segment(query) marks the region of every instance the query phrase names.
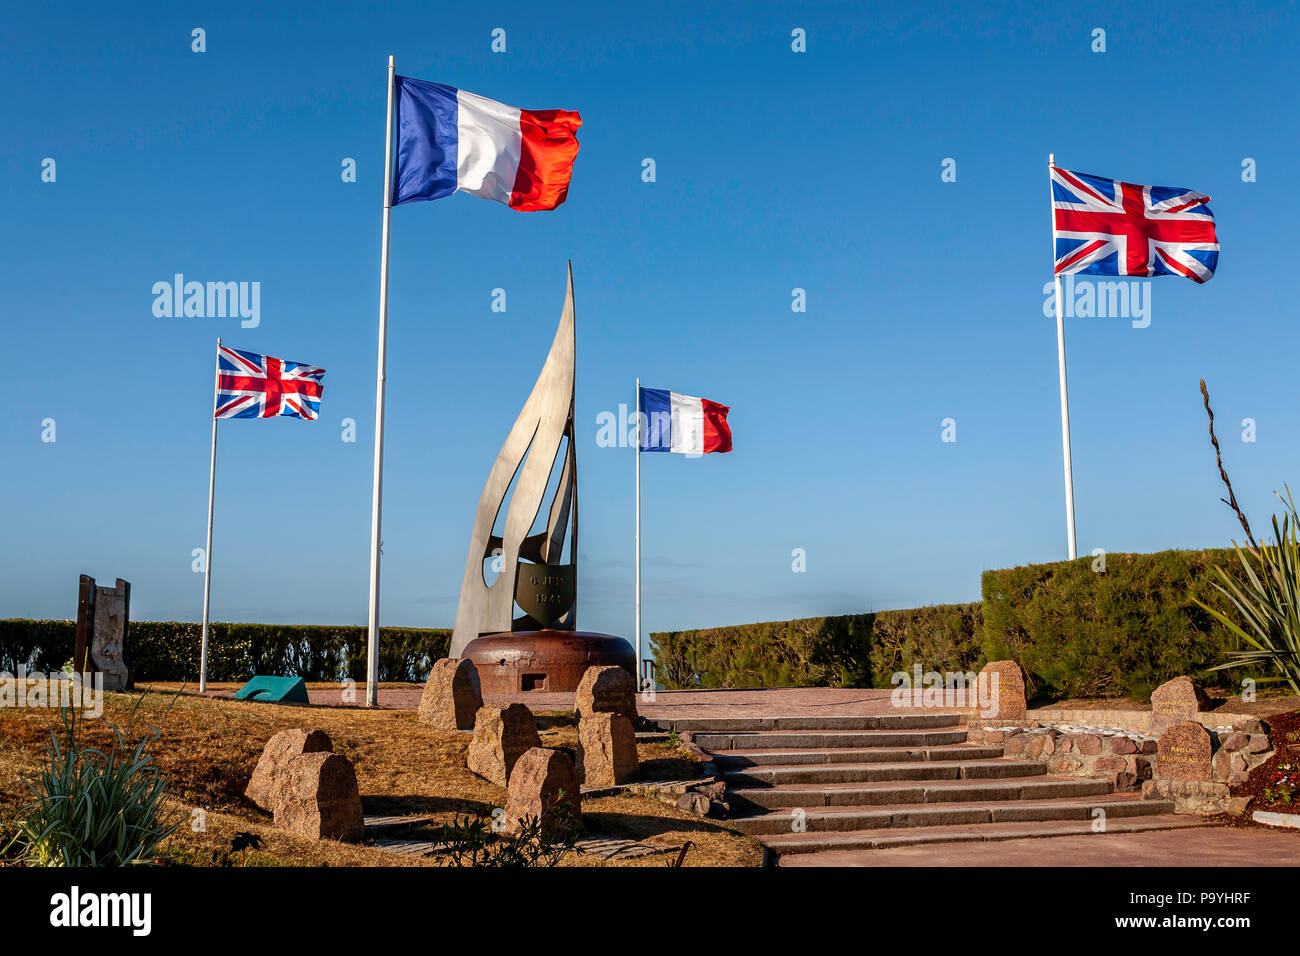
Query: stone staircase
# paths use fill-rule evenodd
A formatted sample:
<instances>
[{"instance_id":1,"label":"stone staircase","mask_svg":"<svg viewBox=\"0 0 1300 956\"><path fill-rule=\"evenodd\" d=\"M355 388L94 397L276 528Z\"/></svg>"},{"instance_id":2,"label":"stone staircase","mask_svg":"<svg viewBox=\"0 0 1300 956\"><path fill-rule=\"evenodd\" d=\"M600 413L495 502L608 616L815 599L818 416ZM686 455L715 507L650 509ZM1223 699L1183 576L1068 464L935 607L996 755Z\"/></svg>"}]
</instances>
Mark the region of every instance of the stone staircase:
<instances>
[{"instance_id":1,"label":"stone staircase","mask_svg":"<svg viewBox=\"0 0 1300 956\"><path fill-rule=\"evenodd\" d=\"M1198 818L1174 815L1172 801L1143 800L1137 792L1116 792L1111 780L1048 775L1043 760L1005 758L1001 746L970 744L960 715L919 714L765 718L751 717L676 718L666 722L674 731L692 733L696 745L710 755L725 780L736 828L755 837L777 855L953 842L990 841L1094 833L1094 809L1105 810L1105 832L1120 833L1204 825Z\"/></svg>"}]
</instances>

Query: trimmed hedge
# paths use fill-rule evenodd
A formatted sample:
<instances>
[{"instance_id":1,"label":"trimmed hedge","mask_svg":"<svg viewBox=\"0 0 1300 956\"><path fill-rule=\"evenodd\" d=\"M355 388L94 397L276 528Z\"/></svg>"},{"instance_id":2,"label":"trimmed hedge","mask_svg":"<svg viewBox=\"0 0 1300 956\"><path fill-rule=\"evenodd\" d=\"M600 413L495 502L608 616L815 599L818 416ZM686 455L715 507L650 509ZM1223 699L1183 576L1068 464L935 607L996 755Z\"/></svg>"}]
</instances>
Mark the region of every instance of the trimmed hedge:
<instances>
[{"instance_id":1,"label":"trimmed hedge","mask_svg":"<svg viewBox=\"0 0 1300 956\"><path fill-rule=\"evenodd\" d=\"M1224 661L1235 642L1228 632L1192 600L1192 595L1232 616L1230 604L1211 586L1214 564L1238 577L1241 565L1232 549L1166 551L1150 554L1107 554L1104 573L1092 570L1092 558L984 572L982 582L986 659L1015 659L1026 672L1028 692L1051 699L1120 695L1142 700L1163 681L1184 674L1221 689L1239 688L1240 672L1210 672L1207 668Z\"/></svg>"},{"instance_id":2,"label":"trimmed hedge","mask_svg":"<svg viewBox=\"0 0 1300 956\"><path fill-rule=\"evenodd\" d=\"M1184 673L1223 691L1237 690L1244 673L1208 670L1236 647L1234 637L1191 599L1193 595L1232 616L1230 604L1212 586L1216 564L1238 577L1241 566L1232 548L1105 555L1105 572L1093 571L1094 558L987 571L982 576L983 603L954 605L650 634L658 679L667 688L808 686L889 687L891 674L921 665L924 671L973 672L989 660L1013 659L1025 669L1029 696L1044 700L1089 697L1127 697L1144 701L1158 684Z\"/></svg>"},{"instance_id":3,"label":"trimmed hedge","mask_svg":"<svg viewBox=\"0 0 1300 956\"><path fill-rule=\"evenodd\" d=\"M891 674L920 663L925 670L969 670L978 666L981 646L980 604L946 605L864 614L823 617L674 632L659 632L650 634L658 681L668 688L759 687L785 686L888 687Z\"/></svg>"},{"instance_id":4,"label":"trimmed hedge","mask_svg":"<svg viewBox=\"0 0 1300 956\"><path fill-rule=\"evenodd\" d=\"M365 680L367 628L358 626L277 625L212 622L209 631L208 678L213 681L244 681L257 674L294 675L309 681ZM198 680L201 639L200 623L131 621L128 627L127 654L136 680L173 681ZM14 672L19 664L33 670L52 673L73 657L75 621L9 619L0 621L0 671ZM435 660L448 655L451 631L447 629L385 628L381 628L379 671L380 681L424 681Z\"/></svg>"}]
</instances>

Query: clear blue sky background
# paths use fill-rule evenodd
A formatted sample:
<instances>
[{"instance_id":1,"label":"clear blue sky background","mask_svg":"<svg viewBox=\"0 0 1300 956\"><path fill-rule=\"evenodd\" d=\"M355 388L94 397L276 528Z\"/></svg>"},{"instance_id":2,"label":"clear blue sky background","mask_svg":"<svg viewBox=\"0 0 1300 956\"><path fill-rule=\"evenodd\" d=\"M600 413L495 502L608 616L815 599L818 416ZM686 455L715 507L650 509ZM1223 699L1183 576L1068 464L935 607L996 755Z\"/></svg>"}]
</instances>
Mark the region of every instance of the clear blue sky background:
<instances>
[{"instance_id":1,"label":"clear blue sky background","mask_svg":"<svg viewBox=\"0 0 1300 956\"><path fill-rule=\"evenodd\" d=\"M523 108L577 108L585 121L569 202L554 213L522 213L464 195L393 211L383 623L451 626L475 504L493 458L540 369L561 308L565 259L573 259L577 288L582 627L632 636L633 451L596 446L596 415L633 400L633 379L731 404L736 452L693 460L661 454L644 460L645 628L659 630L976 599L981 570L1065 557L1054 322L1042 313L1051 259L1046 161L1128 181L1192 187L1213 196L1223 251L1214 281L1154 280L1151 327L1134 330L1126 319L1072 319L1068 331L1080 552L1222 546L1239 528L1223 505L1196 382L1208 378L1237 495L1263 527L1275 487L1300 480L1291 243L1297 214L1296 14L1251 4L895 4L426 4L301 4L297 10L227 2L178 5L19 4L0 14L0 260L7 369L0 382L0 616L72 616L78 572L131 579L136 619L198 619L203 585L190 552L203 544L214 340L327 368L321 421L223 421L219 449L212 616L220 621L365 622L386 56L395 53L400 73L452 84ZM156 319L150 286L179 272L198 280L261 281L261 327L244 330L236 319ZM1258 442L1242 443L1240 420L1257 419ZM190 52L192 28L207 30L207 53ZM343 158L357 159L358 183L340 181ZM506 29L508 53L489 51L494 27ZM41 183L42 158L57 160L57 183ZM1258 161L1258 183L1241 181L1242 158ZM807 289L807 313L791 312L792 288ZM943 158L957 160L957 183L940 182ZM657 183L641 182L642 158L657 160ZM940 442L943 418L957 420L957 442ZM793 28L807 30L807 53L791 52ZM495 287L507 289L507 313L490 311ZM1106 53L1090 52L1094 27L1106 29ZM791 572L792 549L806 550L807 573ZM43 418L56 419L57 442L41 442ZM343 418L357 420L357 442L341 441Z\"/></svg>"}]
</instances>

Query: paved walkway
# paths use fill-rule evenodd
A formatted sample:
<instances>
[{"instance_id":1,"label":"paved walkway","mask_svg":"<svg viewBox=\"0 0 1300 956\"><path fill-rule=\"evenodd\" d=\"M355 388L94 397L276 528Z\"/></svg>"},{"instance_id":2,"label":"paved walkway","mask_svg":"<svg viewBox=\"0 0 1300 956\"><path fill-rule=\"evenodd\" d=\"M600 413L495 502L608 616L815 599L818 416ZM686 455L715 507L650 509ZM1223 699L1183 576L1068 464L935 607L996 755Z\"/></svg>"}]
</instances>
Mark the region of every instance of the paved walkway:
<instances>
[{"instance_id":1,"label":"paved walkway","mask_svg":"<svg viewBox=\"0 0 1300 956\"><path fill-rule=\"evenodd\" d=\"M638 711L645 716L656 719L677 717L812 716L860 716L911 712L914 708L896 708L891 705L889 689L787 688L752 690L656 691L653 702L638 697ZM529 692L510 696L486 695L484 703L498 705L517 701L525 703L535 712L573 710L574 694ZM380 686L379 705L387 709L417 709L423 688L418 685ZM356 706L356 702L344 704L342 687L329 684L310 684L308 690L310 703L320 706ZM209 684L208 696L231 697L240 684ZM364 696L364 688L359 686L354 690L359 699Z\"/></svg>"},{"instance_id":2,"label":"paved walkway","mask_svg":"<svg viewBox=\"0 0 1300 956\"><path fill-rule=\"evenodd\" d=\"M1194 829L1017 840L983 843L958 843L865 850L837 851L785 856L779 861L782 867L871 867L1048 866L1201 867L1300 866L1300 832L1258 828L1207 827Z\"/></svg>"}]
</instances>

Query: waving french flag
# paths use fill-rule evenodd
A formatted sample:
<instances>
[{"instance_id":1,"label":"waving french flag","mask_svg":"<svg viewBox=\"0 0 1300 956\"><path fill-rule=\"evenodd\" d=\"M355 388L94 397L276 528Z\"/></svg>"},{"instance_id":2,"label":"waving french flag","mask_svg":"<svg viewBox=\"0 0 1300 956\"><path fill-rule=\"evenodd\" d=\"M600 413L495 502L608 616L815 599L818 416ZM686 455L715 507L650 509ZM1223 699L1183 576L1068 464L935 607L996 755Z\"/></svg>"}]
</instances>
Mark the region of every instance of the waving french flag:
<instances>
[{"instance_id":1,"label":"waving french flag","mask_svg":"<svg viewBox=\"0 0 1300 956\"><path fill-rule=\"evenodd\" d=\"M690 454L700 454L714 452L730 452L732 448L732 436L727 420L729 407L709 400L660 389L640 388L639 407L643 424L640 450L647 452L674 452Z\"/></svg>"},{"instance_id":2,"label":"waving french flag","mask_svg":"<svg viewBox=\"0 0 1300 956\"><path fill-rule=\"evenodd\" d=\"M519 211L552 210L566 200L573 164L579 148L576 134L582 122L578 112L559 110L534 111L518 109L453 87L397 75L395 82L396 101L397 163L391 205L442 198L458 191L501 202Z\"/></svg>"}]
</instances>

